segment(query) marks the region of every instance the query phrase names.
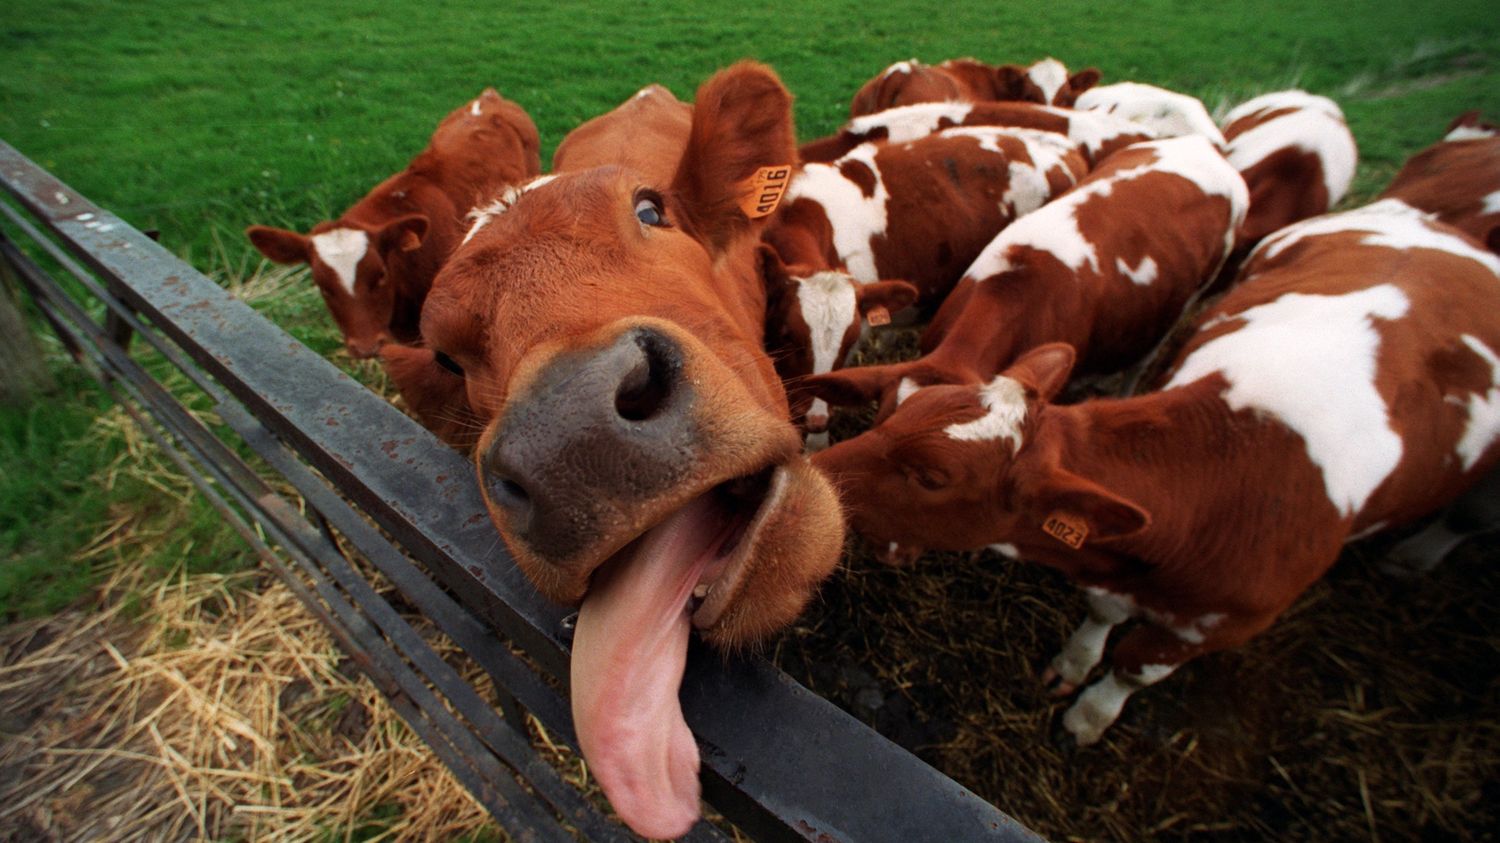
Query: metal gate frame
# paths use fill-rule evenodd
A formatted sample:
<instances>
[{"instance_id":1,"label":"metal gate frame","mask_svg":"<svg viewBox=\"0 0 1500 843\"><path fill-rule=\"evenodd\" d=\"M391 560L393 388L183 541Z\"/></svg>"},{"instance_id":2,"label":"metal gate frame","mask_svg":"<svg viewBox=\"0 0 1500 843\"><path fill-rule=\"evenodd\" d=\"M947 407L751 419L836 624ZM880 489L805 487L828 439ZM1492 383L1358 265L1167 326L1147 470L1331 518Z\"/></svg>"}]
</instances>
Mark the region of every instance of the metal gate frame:
<instances>
[{"instance_id":1,"label":"metal gate frame","mask_svg":"<svg viewBox=\"0 0 1500 843\"><path fill-rule=\"evenodd\" d=\"M630 840L634 835L588 802L532 749L523 722L528 712L554 736L577 749L565 688L568 680L567 611L540 598L496 539L467 459L146 236L95 205L0 140L0 183L31 217L0 201L0 255L74 357L87 367L256 551L289 585L420 736L509 833L520 840ZM694 640L681 693L683 711L701 749L704 800L757 840L878 841L1038 841L1035 833L757 657L724 657ZM494 680L498 710L427 644L340 550L334 530ZM208 395L229 431L214 431L191 414L128 351L138 335ZM40 250L79 283L95 304L82 304L31 257ZM244 445L295 490L301 501L279 494L235 450ZM687 840L726 840L719 829L700 821ZM104 305L102 322L88 313Z\"/></svg>"}]
</instances>

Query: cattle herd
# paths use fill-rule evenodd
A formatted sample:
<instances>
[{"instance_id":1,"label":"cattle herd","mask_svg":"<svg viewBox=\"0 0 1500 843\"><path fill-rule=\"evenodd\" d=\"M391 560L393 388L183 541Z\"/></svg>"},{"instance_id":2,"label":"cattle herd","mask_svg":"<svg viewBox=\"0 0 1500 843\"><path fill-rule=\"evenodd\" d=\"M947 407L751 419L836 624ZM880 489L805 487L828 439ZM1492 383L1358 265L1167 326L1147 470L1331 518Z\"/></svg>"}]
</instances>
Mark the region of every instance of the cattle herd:
<instances>
[{"instance_id":1,"label":"cattle herd","mask_svg":"<svg viewBox=\"0 0 1500 843\"><path fill-rule=\"evenodd\" d=\"M339 217L300 233L255 225L248 237L272 261L306 262L354 357L378 356L411 412L445 441L472 452L488 511L516 562L545 596L581 606L573 652L572 693L577 735L595 776L625 822L649 838L680 835L698 818L698 750L676 701L691 630L724 649L752 644L792 622L839 560L847 524L891 564L912 564L925 549L985 549L1061 570L1086 590L1089 614L1041 677L1055 695L1074 695L1098 669L1112 628L1130 620L1105 669L1064 714L1078 744L1097 742L1131 695L1196 656L1240 645L1267 627L1331 566L1346 542L1447 509L1432 525L1396 546L1389 568L1425 570L1466 536L1500 523L1493 472L1500 448L1500 130L1467 113L1436 144L1413 157L1376 202L1333 214L1355 174L1356 145L1335 102L1300 91L1273 92L1237 106L1217 125L1197 99L1145 84L1109 83L1048 58L1031 66L897 62L859 89L841 131L797 146L788 91L767 66L742 62L707 79L690 105L655 84L567 135L542 176L537 129L525 112L490 89L444 118L424 151ZM847 367L862 337L886 324L926 323L917 360ZM870 430L828 445L829 405L878 406ZM1119 393L1057 402L1074 372L1123 373Z\"/></svg>"}]
</instances>

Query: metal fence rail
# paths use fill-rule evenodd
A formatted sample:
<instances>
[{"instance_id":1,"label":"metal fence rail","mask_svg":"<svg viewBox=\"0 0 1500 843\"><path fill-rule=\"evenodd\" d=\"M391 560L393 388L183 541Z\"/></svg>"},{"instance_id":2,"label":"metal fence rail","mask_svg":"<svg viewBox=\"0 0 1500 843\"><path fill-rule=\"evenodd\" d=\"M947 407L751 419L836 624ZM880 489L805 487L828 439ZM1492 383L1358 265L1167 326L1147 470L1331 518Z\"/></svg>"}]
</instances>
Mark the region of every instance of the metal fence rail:
<instances>
[{"instance_id":1,"label":"metal fence rail","mask_svg":"<svg viewBox=\"0 0 1500 843\"><path fill-rule=\"evenodd\" d=\"M0 202L0 253L69 350L92 370L266 561L280 573L433 750L513 836L525 840L632 838L616 821L600 814L531 749L521 716L528 712L556 738L575 746L567 699L556 689L567 684L566 611L539 598L498 543L466 459L203 276L0 141L0 183L34 220ZM757 658L727 660L694 645L682 691L683 710L702 750L705 799L756 839L810 839L823 841L1038 840L1022 825ZM444 661L340 551L334 530L494 680L499 710ZM126 349L133 335L142 337L207 395L229 432L207 428L152 377ZM99 322L29 255L48 254L108 314ZM266 482L234 449L242 442L296 492L310 517ZM688 839L723 840L722 832L701 822Z\"/></svg>"}]
</instances>

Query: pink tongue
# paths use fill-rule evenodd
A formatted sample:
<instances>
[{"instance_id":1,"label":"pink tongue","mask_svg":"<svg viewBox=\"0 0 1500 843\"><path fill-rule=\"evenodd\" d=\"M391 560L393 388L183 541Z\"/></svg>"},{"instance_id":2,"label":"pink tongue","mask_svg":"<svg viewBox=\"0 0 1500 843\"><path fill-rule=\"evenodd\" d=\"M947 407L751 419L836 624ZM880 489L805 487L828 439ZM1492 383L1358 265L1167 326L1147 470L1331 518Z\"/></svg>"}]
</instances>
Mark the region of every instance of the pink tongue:
<instances>
[{"instance_id":1,"label":"pink tongue","mask_svg":"<svg viewBox=\"0 0 1500 843\"><path fill-rule=\"evenodd\" d=\"M631 558L619 558L597 574L581 607L574 638L571 667L573 715L581 749L597 781L623 821L644 838L674 838L686 833L699 817L698 750L681 712L678 694L684 672L690 629L689 597L707 562L706 552L718 529L707 495L692 502L640 538Z\"/></svg>"}]
</instances>

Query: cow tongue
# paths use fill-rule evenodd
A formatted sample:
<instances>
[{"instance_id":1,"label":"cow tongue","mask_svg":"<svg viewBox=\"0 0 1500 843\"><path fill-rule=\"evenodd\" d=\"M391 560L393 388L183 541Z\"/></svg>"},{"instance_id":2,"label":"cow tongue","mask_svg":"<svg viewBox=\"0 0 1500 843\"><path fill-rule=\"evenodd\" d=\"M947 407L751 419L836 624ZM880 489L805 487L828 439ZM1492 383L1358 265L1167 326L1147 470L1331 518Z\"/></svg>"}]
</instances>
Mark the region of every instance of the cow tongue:
<instances>
[{"instance_id":1,"label":"cow tongue","mask_svg":"<svg viewBox=\"0 0 1500 843\"><path fill-rule=\"evenodd\" d=\"M596 575L580 609L573 644L571 668L573 714L580 747L604 793L626 825L647 838L674 838L687 832L699 817L698 749L682 714L678 694L684 672L691 624L688 600L710 557L722 528L707 494L692 502L644 535Z\"/></svg>"}]
</instances>

